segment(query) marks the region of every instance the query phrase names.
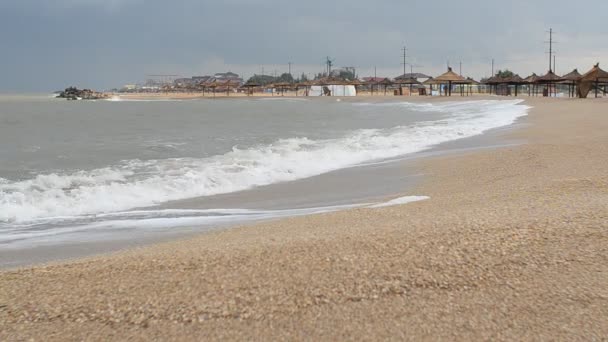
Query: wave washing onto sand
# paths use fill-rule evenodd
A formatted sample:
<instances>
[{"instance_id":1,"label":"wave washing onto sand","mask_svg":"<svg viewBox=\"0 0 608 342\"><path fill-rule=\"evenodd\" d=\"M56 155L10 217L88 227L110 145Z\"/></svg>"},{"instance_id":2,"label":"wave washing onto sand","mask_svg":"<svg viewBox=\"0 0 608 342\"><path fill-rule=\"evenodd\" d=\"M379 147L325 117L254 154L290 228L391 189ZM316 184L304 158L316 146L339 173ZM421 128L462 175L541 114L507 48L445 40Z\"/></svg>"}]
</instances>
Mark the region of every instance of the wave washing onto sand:
<instances>
[{"instance_id":1,"label":"wave washing onto sand","mask_svg":"<svg viewBox=\"0 0 608 342\"><path fill-rule=\"evenodd\" d=\"M5 225L24 224L38 220L53 220L62 218L104 214L151 206L170 201L239 191L259 186L311 177L336 170L421 151L443 142L477 135L491 129L512 124L518 118L527 114L528 106L519 105L520 101L472 101L435 104L415 104L409 103L355 104L369 106L402 106L411 110L443 112L449 114L443 119L384 129L366 129L353 131L340 138L319 140L296 138L278 140L272 144L244 149L236 147L226 154L205 158L182 158L144 161L132 160L114 166L88 171L83 171L61 174L45 174L26 180L13 182L0 178L0 222Z\"/></svg>"},{"instance_id":2,"label":"wave washing onto sand","mask_svg":"<svg viewBox=\"0 0 608 342\"><path fill-rule=\"evenodd\" d=\"M0 237L0 245L18 248L32 244L50 243L57 242L56 238L60 236L80 234L79 242L88 237L82 234L90 231L105 232L110 232L117 229L141 229L152 230L159 229L164 230L181 227L195 227L248 222L333 212L341 210L360 208L381 208L405 204L430 199L425 196L404 196L389 201L374 204L368 203L279 210L223 209L207 209L203 210L187 209L140 210L102 214L32 220L26 224L15 224L2 230ZM98 237L88 236L91 240L98 240Z\"/></svg>"}]
</instances>

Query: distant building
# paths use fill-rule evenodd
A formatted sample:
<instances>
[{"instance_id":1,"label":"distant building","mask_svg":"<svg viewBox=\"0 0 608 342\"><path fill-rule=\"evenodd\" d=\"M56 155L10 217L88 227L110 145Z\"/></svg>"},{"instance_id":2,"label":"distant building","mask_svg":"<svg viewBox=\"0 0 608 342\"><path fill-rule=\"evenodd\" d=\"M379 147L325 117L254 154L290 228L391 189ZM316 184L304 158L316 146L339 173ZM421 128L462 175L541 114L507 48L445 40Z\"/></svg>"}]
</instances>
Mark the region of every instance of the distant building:
<instances>
[{"instance_id":1,"label":"distant building","mask_svg":"<svg viewBox=\"0 0 608 342\"><path fill-rule=\"evenodd\" d=\"M231 81L236 83L243 84L243 80L238 74L228 71L230 72L222 73L217 73L212 77L219 82Z\"/></svg>"}]
</instances>

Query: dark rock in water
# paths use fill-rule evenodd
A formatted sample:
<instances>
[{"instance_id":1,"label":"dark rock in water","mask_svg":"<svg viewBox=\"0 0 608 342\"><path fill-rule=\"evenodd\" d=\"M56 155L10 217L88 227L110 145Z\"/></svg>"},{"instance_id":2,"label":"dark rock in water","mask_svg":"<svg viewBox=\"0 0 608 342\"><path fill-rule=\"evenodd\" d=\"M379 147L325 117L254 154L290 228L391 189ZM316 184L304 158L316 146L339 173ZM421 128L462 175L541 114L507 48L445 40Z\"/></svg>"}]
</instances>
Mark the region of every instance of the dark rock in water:
<instances>
[{"instance_id":1,"label":"dark rock in water","mask_svg":"<svg viewBox=\"0 0 608 342\"><path fill-rule=\"evenodd\" d=\"M68 100L93 100L109 98L109 95L104 93L98 92L88 89L79 89L75 87L68 87L57 96L57 98L64 98Z\"/></svg>"}]
</instances>

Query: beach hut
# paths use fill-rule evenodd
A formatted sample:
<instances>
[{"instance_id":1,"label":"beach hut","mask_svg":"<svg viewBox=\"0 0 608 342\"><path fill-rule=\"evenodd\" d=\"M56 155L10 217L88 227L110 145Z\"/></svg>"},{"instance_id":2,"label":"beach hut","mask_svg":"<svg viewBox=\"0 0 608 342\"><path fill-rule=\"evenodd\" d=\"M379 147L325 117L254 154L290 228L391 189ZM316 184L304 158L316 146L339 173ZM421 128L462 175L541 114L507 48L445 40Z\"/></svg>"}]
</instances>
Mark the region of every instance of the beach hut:
<instances>
[{"instance_id":1,"label":"beach hut","mask_svg":"<svg viewBox=\"0 0 608 342\"><path fill-rule=\"evenodd\" d=\"M576 93L575 91L576 89L576 82L583 76L577 71L579 70L575 69L573 71L563 76L562 77L563 81L561 82L568 84L569 90L569 97L574 97Z\"/></svg>"},{"instance_id":2,"label":"beach hut","mask_svg":"<svg viewBox=\"0 0 608 342\"><path fill-rule=\"evenodd\" d=\"M452 85L461 84L461 85L466 84L466 79L452 71L452 67L448 67L448 71L445 73L433 79L433 84L447 84L447 89L445 89L445 96L451 96L452 90Z\"/></svg>"},{"instance_id":3,"label":"beach hut","mask_svg":"<svg viewBox=\"0 0 608 342\"><path fill-rule=\"evenodd\" d=\"M551 70L549 70L549 72L543 76L537 78L535 82L535 84L543 85L547 85L543 93L543 96L550 96L551 94L551 86L553 86L554 95L557 97L557 89L556 84L564 80L559 76L557 75Z\"/></svg>"},{"instance_id":4,"label":"beach hut","mask_svg":"<svg viewBox=\"0 0 608 342\"><path fill-rule=\"evenodd\" d=\"M580 78L577 82L577 88L578 96L582 98L586 98L589 92L593 88L595 88L595 96L597 99L600 85L604 85L603 94L606 95L606 87L608 84L608 72L604 71L599 66L598 62L592 69L580 77Z\"/></svg>"}]
</instances>

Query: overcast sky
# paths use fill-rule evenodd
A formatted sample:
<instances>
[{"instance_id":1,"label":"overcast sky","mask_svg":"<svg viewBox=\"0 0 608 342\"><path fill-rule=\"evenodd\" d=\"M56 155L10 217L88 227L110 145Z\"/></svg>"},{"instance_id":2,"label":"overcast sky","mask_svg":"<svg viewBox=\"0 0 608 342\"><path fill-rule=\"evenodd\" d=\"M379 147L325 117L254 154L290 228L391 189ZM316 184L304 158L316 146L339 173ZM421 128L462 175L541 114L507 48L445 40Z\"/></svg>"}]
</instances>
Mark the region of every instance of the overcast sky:
<instances>
[{"instance_id":1,"label":"overcast sky","mask_svg":"<svg viewBox=\"0 0 608 342\"><path fill-rule=\"evenodd\" d=\"M496 59L496 69L510 68L525 77L532 72L543 73L548 70L547 41L550 26L556 31L557 71L564 74L577 67L584 72L599 60L608 68L608 0L573 1L557 0L460 0L456 1L354 0L297 1L269 0L0 0L0 92L39 91L56 90L71 85L104 89L142 81L151 74L201 75L230 70L248 77L263 70L268 74L287 72L287 62L293 62L292 74L314 73L322 70L325 56L332 56L336 66L354 66L361 77L372 75L377 66L378 76L395 77L401 73L401 48L406 44L415 71L436 75L445 70L447 61L458 71L461 60L463 74L477 78L491 74L491 58Z\"/></svg>"}]
</instances>

